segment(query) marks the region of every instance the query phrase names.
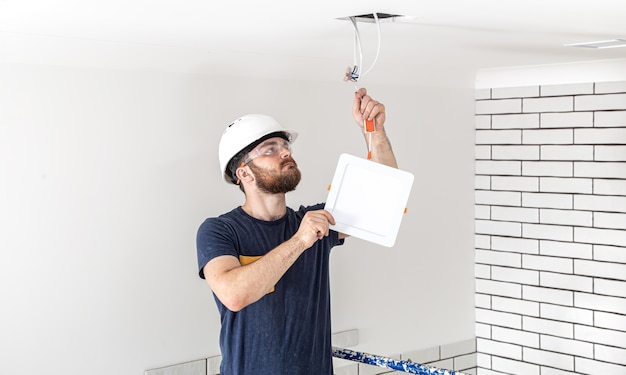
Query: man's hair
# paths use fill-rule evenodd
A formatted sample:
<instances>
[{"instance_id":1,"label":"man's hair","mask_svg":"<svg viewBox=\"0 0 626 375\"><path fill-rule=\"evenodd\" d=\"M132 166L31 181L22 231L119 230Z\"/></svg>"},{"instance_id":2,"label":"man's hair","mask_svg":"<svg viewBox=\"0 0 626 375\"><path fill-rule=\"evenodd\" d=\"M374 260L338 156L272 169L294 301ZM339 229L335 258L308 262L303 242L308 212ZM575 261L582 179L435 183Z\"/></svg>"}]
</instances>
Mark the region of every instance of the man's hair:
<instances>
[{"instance_id":1,"label":"man's hair","mask_svg":"<svg viewBox=\"0 0 626 375\"><path fill-rule=\"evenodd\" d=\"M236 171L241 165L244 161L247 154L260 144L266 140L272 138L276 137L280 137L288 141L289 141L289 135L282 131L278 131L266 135L254 142L244 148L231 158L228 164L225 173L227 173L229 177L234 184L237 184L238 177L236 175ZM243 184L239 183L240 190L245 193L243 186Z\"/></svg>"}]
</instances>

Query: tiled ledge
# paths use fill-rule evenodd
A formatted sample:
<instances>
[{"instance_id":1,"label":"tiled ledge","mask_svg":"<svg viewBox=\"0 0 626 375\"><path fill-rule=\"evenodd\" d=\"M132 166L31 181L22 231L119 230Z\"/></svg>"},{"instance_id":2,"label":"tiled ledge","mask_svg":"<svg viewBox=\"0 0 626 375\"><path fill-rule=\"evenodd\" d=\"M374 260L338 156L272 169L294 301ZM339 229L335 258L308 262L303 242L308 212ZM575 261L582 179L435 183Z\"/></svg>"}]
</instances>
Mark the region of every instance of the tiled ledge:
<instances>
[{"instance_id":1,"label":"tiled ledge","mask_svg":"<svg viewBox=\"0 0 626 375\"><path fill-rule=\"evenodd\" d=\"M408 351L398 355L391 355L390 357L403 360L410 360L414 362L441 368L446 368L462 372L467 375L476 375L476 340L473 338L468 340L415 351ZM219 369L221 361L220 355L207 358L145 371L145 375L219 375ZM400 373L383 368L334 358L335 375L374 375L394 373ZM333 345L340 347L350 347L358 344L358 330L350 330L333 334Z\"/></svg>"}]
</instances>

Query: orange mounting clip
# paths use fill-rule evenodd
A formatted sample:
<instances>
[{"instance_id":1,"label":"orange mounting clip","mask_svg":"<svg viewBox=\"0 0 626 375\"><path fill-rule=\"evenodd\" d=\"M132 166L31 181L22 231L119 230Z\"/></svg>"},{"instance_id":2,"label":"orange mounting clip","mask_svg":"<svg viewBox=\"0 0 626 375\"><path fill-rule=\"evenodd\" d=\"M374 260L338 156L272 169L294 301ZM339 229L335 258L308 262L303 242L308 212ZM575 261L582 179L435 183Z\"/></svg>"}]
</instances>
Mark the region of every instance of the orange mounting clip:
<instances>
[{"instance_id":1,"label":"orange mounting clip","mask_svg":"<svg viewBox=\"0 0 626 375\"><path fill-rule=\"evenodd\" d=\"M374 132L375 132L375 124L373 119L366 119L365 122L365 132L369 133Z\"/></svg>"}]
</instances>

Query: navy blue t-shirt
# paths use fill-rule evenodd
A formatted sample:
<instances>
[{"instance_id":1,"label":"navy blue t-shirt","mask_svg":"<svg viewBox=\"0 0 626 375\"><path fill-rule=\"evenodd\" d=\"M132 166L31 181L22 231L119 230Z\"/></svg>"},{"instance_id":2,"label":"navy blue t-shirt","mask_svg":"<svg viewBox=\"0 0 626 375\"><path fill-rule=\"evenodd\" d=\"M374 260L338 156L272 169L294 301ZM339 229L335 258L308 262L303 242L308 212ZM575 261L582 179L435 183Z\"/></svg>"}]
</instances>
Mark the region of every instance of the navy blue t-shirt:
<instances>
[{"instance_id":1,"label":"navy blue t-shirt","mask_svg":"<svg viewBox=\"0 0 626 375\"><path fill-rule=\"evenodd\" d=\"M273 290L259 300L237 312L230 311L214 296L221 318L220 344L222 357L221 375L279 375L283 374L314 375L333 375L331 339L329 273L329 257L331 248L342 243L336 231L331 231L329 236L315 242L313 246L304 252L278 282ZM210 218L203 222L197 233L197 253L200 277L204 279L203 268L213 258L224 255L236 256L243 264L265 254L290 238L296 233L306 211L322 209L323 203L314 206L302 207L297 211L288 208L285 216L275 221L263 221L251 217L240 207L216 218Z\"/></svg>"}]
</instances>

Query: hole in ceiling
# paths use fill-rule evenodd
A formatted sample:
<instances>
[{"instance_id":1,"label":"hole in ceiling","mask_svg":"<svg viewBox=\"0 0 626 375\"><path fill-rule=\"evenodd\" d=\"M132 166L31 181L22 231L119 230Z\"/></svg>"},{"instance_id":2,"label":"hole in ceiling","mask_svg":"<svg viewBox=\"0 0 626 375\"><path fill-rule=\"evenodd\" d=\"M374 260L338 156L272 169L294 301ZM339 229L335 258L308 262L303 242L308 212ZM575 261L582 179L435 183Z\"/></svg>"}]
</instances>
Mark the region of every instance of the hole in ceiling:
<instances>
[{"instance_id":1,"label":"hole in ceiling","mask_svg":"<svg viewBox=\"0 0 626 375\"><path fill-rule=\"evenodd\" d=\"M379 22L394 22L405 21L414 18L409 16L387 13L381 13L375 12ZM376 22L373 12L369 14L364 14L338 18L340 20L345 20L350 21L351 18L354 18L357 22L361 22L374 23Z\"/></svg>"}]
</instances>

